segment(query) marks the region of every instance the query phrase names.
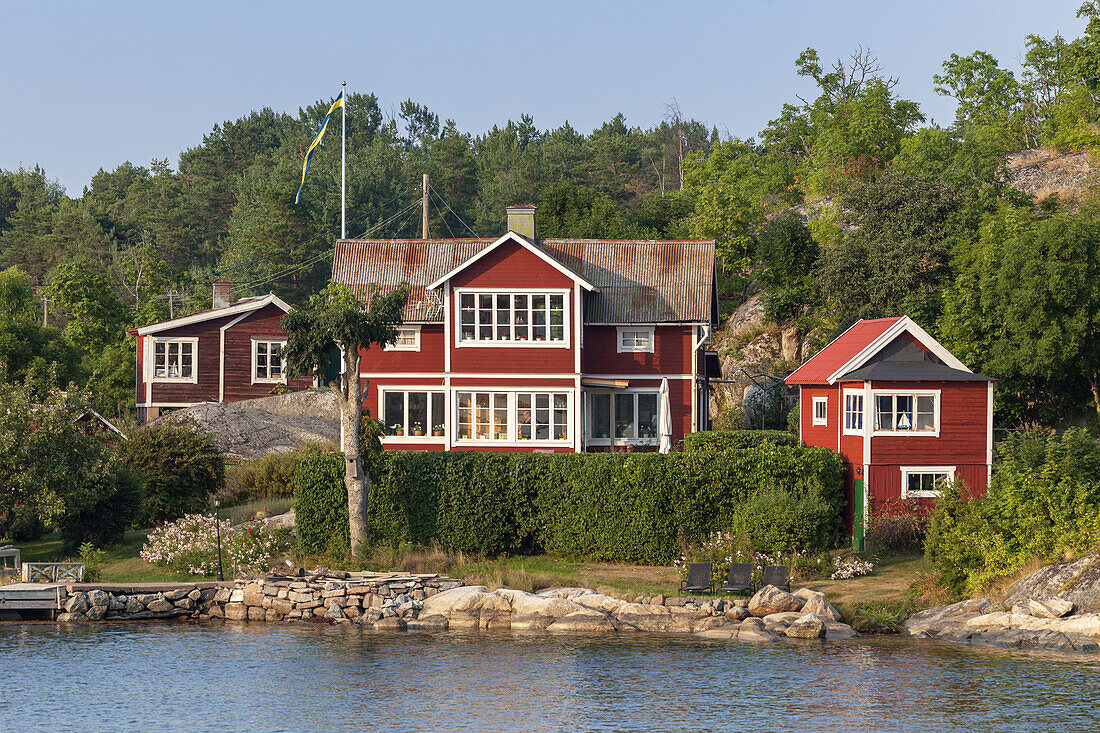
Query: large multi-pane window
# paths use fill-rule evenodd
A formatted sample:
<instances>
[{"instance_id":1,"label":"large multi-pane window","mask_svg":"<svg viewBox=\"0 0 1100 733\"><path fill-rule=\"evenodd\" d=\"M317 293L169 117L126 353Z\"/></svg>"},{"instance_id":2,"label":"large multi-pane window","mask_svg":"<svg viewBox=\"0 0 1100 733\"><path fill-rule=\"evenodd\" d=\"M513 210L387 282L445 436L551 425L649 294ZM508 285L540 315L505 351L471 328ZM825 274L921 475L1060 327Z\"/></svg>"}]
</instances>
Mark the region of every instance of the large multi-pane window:
<instances>
[{"instance_id":1,"label":"large multi-pane window","mask_svg":"<svg viewBox=\"0 0 1100 733\"><path fill-rule=\"evenodd\" d=\"M197 349L197 341L193 339L186 340L157 340L154 344L154 365L153 376L157 379L194 380L194 360Z\"/></svg>"},{"instance_id":2,"label":"large multi-pane window","mask_svg":"<svg viewBox=\"0 0 1100 733\"><path fill-rule=\"evenodd\" d=\"M463 392L456 392L456 418L457 440L504 441L518 440L565 441L569 439L569 403L568 394L563 392Z\"/></svg>"},{"instance_id":3,"label":"large multi-pane window","mask_svg":"<svg viewBox=\"0 0 1100 733\"><path fill-rule=\"evenodd\" d=\"M445 427L445 396L443 392L408 390L383 390L383 415L387 435L416 436L443 435Z\"/></svg>"},{"instance_id":4,"label":"large multi-pane window","mask_svg":"<svg viewBox=\"0 0 1100 733\"><path fill-rule=\"evenodd\" d=\"M459 295L460 342L565 342L565 295L552 293L476 293L464 292Z\"/></svg>"},{"instance_id":5,"label":"large multi-pane window","mask_svg":"<svg viewBox=\"0 0 1100 733\"><path fill-rule=\"evenodd\" d=\"M282 352L285 345L285 341L253 341L253 381L282 381L284 374Z\"/></svg>"},{"instance_id":6,"label":"large multi-pane window","mask_svg":"<svg viewBox=\"0 0 1100 733\"><path fill-rule=\"evenodd\" d=\"M936 403L938 397L934 394L880 394L875 394L875 430L881 432L920 432L935 433L938 429Z\"/></svg>"},{"instance_id":7,"label":"large multi-pane window","mask_svg":"<svg viewBox=\"0 0 1100 733\"><path fill-rule=\"evenodd\" d=\"M588 397L589 410L588 437L592 440L656 440L659 436L659 396L657 392L589 392Z\"/></svg>"}]
</instances>

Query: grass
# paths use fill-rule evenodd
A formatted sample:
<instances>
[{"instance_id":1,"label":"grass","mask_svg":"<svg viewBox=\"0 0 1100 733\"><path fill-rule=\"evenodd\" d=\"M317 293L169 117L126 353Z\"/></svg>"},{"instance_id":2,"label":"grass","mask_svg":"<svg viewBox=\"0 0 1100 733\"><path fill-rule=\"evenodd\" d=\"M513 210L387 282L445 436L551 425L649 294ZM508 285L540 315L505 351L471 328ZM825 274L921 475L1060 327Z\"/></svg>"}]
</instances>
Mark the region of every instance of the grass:
<instances>
[{"instance_id":1,"label":"grass","mask_svg":"<svg viewBox=\"0 0 1100 733\"><path fill-rule=\"evenodd\" d=\"M269 517L285 513L291 510L294 505L294 500L290 498L272 498L255 500L233 506L220 508L219 515L224 519L228 519L234 525L244 520L254 518L260 511Z\"/></svg>"}]
</instances>

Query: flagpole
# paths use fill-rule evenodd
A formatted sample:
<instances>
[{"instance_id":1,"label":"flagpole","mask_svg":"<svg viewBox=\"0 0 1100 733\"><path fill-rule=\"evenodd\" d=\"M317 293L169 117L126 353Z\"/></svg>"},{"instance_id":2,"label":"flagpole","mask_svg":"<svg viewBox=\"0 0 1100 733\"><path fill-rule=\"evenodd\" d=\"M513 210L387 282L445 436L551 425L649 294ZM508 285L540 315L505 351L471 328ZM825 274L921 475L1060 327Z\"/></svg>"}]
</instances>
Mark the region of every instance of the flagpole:
<instances>
[{"instance_id":1,"label":"flagpole","mask_svg":"<svg viewBox=\"0 0 1100 733\"><path fill-rule=\"evenodd\" d=\"M346 111L347 107L346 86L346 81L342 83L342 93L343 103L341 104L342 118L342 142L341 165L341 239L346 239Z\"/></svg>"}]
</instances>

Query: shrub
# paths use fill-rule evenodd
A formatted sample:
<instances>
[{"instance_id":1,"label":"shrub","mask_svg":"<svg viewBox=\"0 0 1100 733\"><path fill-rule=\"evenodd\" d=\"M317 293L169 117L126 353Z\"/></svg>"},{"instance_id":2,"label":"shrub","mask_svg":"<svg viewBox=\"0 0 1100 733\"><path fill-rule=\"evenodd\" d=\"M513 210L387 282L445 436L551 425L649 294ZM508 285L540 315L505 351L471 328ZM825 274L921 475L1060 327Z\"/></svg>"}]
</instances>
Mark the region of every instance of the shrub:
<instances>
[{"instance_id":1,"label":"shrub","mask_svg":"<svg viewBox=\"0 0 1100 733\"><path fill-rule=\"evenodd\" d=\"M902 500L898 499L877 504L872 504L866 532L867 549L876 552L905 553L915 553L923 551L931 511L927 506L914 499Z\"/></svg>"},{"instance_id":2,"label":"shrub","mask_svg":"<svg viewBox=\"0 0 1100 733\"><path fill-rule=\"evenodd\" d=\"M685 451L719 451L734 448L746 448L766 443L785 446L799 446L797 434L779 430L713 430L691 433L685 436Z\"/></svg>"},{"instance_id":3,"label":"shrub","mask_svg":"<svg viewBox=\"0 0 1100 733\"><path fill-rule=\"evenodd\" d=\"M213 516L190 514L159 527L149 534L139 556L144 560L182 573L211 576L216 574L218 563L217 538L218 527ZM291 545L289 532L277 530L260 523L252 523L233 526L226 520L220 520L223 572L230 576L241 570L253 571L267 564L273 558L288 551Z\"/></svg>"},{"instance_id":4,"label":"shrub","mask_svg":"<svg viewBox=\"0 0 1100 733\"><path fill-rule=\"evenodd\" d=\"M820 550L838 538L843 504L843 465L837 455L824 449L790 447L764 443L750 448L709 453L554 454L478 452L402 452L386 455L384 474L373 480L369 500L369 521L372 542L427 544L437 540L445 550L494 555L503 553L541 551L606 560L666 564L678 556L681 542L701 543L714 532L733 526L760 537L760 546ZM298 490L297 526L304 550L318 552L337 536L346 544L347 519L341 455L318 455L302 462L295 480ZM782 495L758 501L752 513L737 511L760 491L763 486ZM767 521L755 515L767 510Z\"/></svg>"},{"instance_id":5,"label":"shrub","mask_svg":"<svg viewBox=\"0 0 1100 733\"><path fill-rule=\"evenodd\" d=\"M311 446L286 453L274 453L258 458L239 462L226 468L225 488L220 494L225 504L240 503L261 499L294 498L294 474L298 464L304 457L319 450Z\"/></svg>"},{"instance_id":6,"label":"shrub","mask_svg":"<svg viewBox=\"0 0 1100 733\"><path fill-rule=\"evenodd\" d=\"M956 596L981 591L994 581L1009 576L1024 564L1036 558L1045 561L1059 560L1066 552L1081 552L1093 546L1100 531L1100 443L1077 427L1057 436L1033 432L1012 435L997 446L997 469L985 498L968 501L958 486L946 487L931 518L925 545L926 556L936 570L940 581Z\"/></svg>"},{"instance_id":7,"label":"shrub","mask_svg":"<svg viewBox=\"0 0 1100 733\"><path fill-rule=\"evenodd\" d=\"M210 497L224 486L224 459L210 435L190 427L161 424L153 424L133 432L125 446L127 463L141 474L145 489L144 521L154 524L172 520L185 514L200 512L206 509Z\"/></svg>"},{"instance_id":8,"label":"shrub","mask_svg":"<svg viewBox=\"0 0 1100 733\"><path fill-rule=\"evenodd\" d=\"M67 498L65 512L57 523L67 546L73 548L89 543L99 547L105 547L120 541L126 532L141 515L144 491L140 477L123 463L117 454L105 458L86 468L81 487Z\"/></svg>"},{"instance_id":9,"label":"shrub","mask_svg":"<svg viewBox=\"0 0 1100 733\"><path fill-rule=\"evenodd\" d=\"M101 579L100 575L102 566L106 561L107 557L107 553L101 549L97 549L91 542L83 542L79 548L79 561L85 565L84 578L85 582L97 582Z\"/></svg>"},{"instance_id":10,"label":"shrub","mask_svg":"<svg viewBox=\"0 0 1100 733\"><path fill-rule=\"evenodd\" d=\"M345 461L342 453L323 453L319 451L311 451L298 462L294 476L296 492L295 501L295 523L300 547L307 552L346 551L350 544L348 520L347 492L343 481L345 473Z\"/></svg>"}]
</instances>

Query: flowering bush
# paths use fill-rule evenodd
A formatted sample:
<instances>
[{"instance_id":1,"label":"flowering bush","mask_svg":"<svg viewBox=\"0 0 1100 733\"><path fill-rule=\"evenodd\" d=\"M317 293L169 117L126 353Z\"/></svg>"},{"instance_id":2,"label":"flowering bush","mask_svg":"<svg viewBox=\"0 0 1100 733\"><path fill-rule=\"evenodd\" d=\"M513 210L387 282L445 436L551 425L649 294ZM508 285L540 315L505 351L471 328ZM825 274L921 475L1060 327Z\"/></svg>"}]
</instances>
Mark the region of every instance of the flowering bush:
<instances>
[{"instance_id":1,"label":"flowering bush","mask_svg":"<svg viewBox=\"0 0 1100 733\"><path fill-rule=\"evenodd\" d=\"M835 580L838 579L848 579L869 574L873 571L873 563L854 557L845 558L837 557L834 562L835 568L830 577Z\"/></svg>"},{"instance_id":2,"label":"flowering bush","mask_svg":"<svg viewBox=\"0 0 1100 733\"><path fill-rule=\"evenodd\" d=\"M714 578L723 578L732 563L750 563L757 567L783 565L796 575L803 578L823 576L832 570L825 555L807 550L759 552L745 534L728 531L721 531L710 535L704 543L686 548L681 556L673 563L685 579L689 563L711 561Z\"/></svg>"},{"instance_id":3,"label":"flowering bush","mask_svg":"<svg viewBox=\"0 0 1100 733\"><path fill-rule=\"evenodd\" d=\"M198 514L189 514L177 520L163 525L150 533L139 557L148 562L195 575L215 575L218 566L217 529L214 518ZM220 520L223 568L226 574L232 574L241 569L257 567L267 563L271 558L287 551L291 545L286 530L277 530L260 523L244 524L233 527L228 520Z\"/></svg>"}]
</instances>

